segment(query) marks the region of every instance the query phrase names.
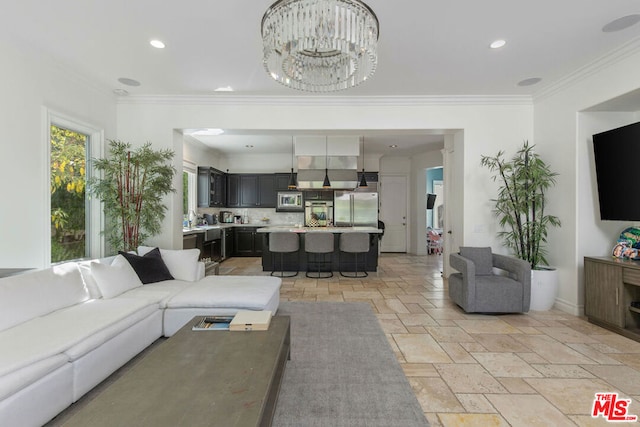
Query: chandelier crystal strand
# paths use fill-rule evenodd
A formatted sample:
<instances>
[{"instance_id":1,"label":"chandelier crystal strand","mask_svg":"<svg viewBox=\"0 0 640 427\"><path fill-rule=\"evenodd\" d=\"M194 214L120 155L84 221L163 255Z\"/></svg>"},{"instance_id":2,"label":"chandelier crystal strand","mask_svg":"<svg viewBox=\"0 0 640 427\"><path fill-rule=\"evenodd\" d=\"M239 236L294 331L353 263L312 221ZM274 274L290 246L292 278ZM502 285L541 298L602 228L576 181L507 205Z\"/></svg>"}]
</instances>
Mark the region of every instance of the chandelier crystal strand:
<instances>
[{"instance_id":1,"label":"chandelier crystal strand","mask_svg":"<svg viewBox=\"0 0 640 427\"><path fill-rule=\"evenodd\" d=\"M358 0L279 0L267 10L262 20L263 62L266 70L273 79L286 86L299 90L314 92L328 92L342 90L358 85L373 75L377 65L377 44L379 33L379 24L375 13L365 4Z\"/></svg>"}]
</instances>

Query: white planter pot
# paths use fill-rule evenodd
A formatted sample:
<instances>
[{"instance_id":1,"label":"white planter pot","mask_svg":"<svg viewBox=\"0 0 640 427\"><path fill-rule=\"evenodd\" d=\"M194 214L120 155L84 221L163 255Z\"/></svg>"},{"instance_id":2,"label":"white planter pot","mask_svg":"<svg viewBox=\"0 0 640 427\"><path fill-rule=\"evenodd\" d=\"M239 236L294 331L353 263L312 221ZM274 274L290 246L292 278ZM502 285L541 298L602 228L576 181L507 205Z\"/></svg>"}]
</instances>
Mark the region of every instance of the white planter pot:
<instances>
[{"instance_id":1,"label":"white planter pot","mask_svg":"<svg viewBox=\"0 0 640 427\"><path fill-rule=\"evenodd\" d=\"M558 290L558 274L556 269L547 267L542 267L541 269L531 270L531 295L530 310L539 311L543 311L551 309L553 307Z\"/></svg>"}]
</instances>

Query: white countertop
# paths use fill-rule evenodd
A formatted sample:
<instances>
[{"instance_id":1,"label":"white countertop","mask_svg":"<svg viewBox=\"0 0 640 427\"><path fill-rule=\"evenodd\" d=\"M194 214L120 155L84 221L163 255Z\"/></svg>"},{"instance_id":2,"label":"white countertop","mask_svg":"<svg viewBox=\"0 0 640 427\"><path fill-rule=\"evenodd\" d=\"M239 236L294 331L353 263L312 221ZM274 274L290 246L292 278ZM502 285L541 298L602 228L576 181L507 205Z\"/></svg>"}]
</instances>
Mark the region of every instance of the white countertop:
<instances>
[{"instance_id":1,"label":"white countertop","mask_svg":"<svg viewBox=\"0 0 640 427\"><path fill-rule=\"evenodd\" d=\"M256 231L260 233L283 232L305 233L310 232L338 233L353 232L363 232L375 234L381 234L383 231L375 227L366 227L362 226L352 227L297 227L289 225L276 225L259 228Z\"/></svg>"},{"instance_id":2,"label":"white countertop","mask_svg":"<svg viewBox=\"0 0 640 427\"><path fill-rule=\"evenodd\" d=\"M264 223L249 223L245 224L225 223L219 223L215 225L203 225L190 228L183 228L183 235L187 235L191 234L202 233L209 229L223 229L235 227L264 227Z\"/></svg>"}]
</instances>

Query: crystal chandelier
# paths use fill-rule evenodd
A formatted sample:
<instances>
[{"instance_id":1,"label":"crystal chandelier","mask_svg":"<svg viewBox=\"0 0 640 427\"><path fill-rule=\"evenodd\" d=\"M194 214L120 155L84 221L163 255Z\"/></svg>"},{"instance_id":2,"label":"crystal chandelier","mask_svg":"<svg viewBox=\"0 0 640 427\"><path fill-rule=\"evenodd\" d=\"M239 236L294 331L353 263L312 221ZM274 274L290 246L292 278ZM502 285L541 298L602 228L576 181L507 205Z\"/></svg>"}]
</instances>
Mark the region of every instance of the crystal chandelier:
<instances>
[{"instance_id":1,"label":"crystal chandelier","mask_svg":"<svg viewBox=\"0 0 640 427\"><path fill-rule=\"evenodd\" d=\"M268 9L262 18L263 60L265 68L271 77L278 82L294 89L313 92L329 92L347 89L358 85L373 75L377 65L377 44L379 33L379 23L375 14L364 2L357 0L279 0Z\"/></svg>"}]
</instances>

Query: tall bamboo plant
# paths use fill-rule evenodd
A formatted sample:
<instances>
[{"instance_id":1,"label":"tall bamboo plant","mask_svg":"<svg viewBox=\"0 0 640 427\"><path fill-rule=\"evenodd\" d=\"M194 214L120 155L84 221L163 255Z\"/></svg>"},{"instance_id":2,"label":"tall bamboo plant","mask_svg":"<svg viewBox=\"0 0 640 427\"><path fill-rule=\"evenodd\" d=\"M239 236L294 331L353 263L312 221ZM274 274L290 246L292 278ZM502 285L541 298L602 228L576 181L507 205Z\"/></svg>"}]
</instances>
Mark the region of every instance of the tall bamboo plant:
<instances>
[{"instance_id":1,"label":"tall bamboo plant","mask_svg":"<svg viewBox=\"0 0 640 427\"><path fill-rule=\"evenodd\" d=\"M120 250L127 251L134 250L149 237L159 233L168 207L162 202L164 196L176 190L172 187L172 178L176 171L169 163L175 154L169 149L153 150L150 141L132 151L131 144L116 140L109 140L109 157L102 159L93 159L93 167L102 175L91 178L88 183L89 192L103 201L107 224L104 232L111 247Z\"/></svg>"},{"instance_id":2,"label":"tall bamboo plant","mask_svg":"<svg viewBox=\"0 0 640 427\"><path fill-rule=\"evenodd\" d=\"M537 269L541 265L547 265L545 245L547 241L549 227L557 227L562 224L557 217L546 213L546 191L555 184L556 173L552 172L548 166L534 151L534 146L525 141L523 147L509 160L505 159L503 151L499 151L496 156L482 156L480 163L494 173L492 179L500 183L498 197L492 200L495 204L494 212L497 214L502 231L498 233L507 247L514 251L517 257L527 261L531 264L532 269Z\"/></svg>"}]
</instances>

